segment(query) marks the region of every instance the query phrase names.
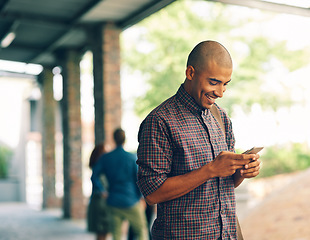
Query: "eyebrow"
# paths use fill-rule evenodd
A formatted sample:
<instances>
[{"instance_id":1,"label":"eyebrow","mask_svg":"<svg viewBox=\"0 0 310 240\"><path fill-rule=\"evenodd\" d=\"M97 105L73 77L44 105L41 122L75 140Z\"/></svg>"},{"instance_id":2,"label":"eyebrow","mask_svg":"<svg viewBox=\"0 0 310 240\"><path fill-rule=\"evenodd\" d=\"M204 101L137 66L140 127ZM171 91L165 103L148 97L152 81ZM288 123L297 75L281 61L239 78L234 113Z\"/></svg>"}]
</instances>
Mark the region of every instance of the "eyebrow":
<instances>
[{"instance_id":1,"label":"eyebrow","mask_svg":"<svg viewBox=\"0 0 310 240\"><path fill-rule=\"evenodd\" d=\"M222 83L222 81L215 78L209 78L209 80L214 81L221 83ZM228 84L231 80L230 78L230 80L225 83Z\"/></svg>"}]
</instances>

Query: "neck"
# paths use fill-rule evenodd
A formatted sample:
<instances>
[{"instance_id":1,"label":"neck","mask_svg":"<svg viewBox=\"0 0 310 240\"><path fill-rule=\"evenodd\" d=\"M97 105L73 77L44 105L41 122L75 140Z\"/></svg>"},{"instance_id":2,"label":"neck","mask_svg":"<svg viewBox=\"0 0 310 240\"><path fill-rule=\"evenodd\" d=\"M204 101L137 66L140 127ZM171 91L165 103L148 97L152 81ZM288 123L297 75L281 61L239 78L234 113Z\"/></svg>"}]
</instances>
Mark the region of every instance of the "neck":
<instances>
[{"instance_id":1,"label":"neck","mask_svg":"<svg viewBox=\"0 0 310 240\"><path fill-rule=\"evenodd\" d=\"M190 94L190 87L191 81L186 78L183 84L185 91Z\"/></svg>"}]
</instances>

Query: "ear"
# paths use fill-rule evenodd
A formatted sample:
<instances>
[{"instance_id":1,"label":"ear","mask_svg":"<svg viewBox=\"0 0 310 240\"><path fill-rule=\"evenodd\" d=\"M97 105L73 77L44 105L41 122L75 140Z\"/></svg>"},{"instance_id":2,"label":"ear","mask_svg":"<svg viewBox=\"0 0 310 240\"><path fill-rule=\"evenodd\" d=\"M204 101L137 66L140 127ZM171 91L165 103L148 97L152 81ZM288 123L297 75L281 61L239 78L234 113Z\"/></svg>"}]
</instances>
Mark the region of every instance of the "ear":
<instances>
[{"instance_id":1,"label":"ear","mask_svg":"<svg viewBox=\"0 0 310 240\"><path fill-rule=\"evenodd\" d=\"M188 67L187 65L186 72L186 78L190 80L192 80L194 76L195 72L195 70L190 64Z\"/></svg>"}]
</instances>

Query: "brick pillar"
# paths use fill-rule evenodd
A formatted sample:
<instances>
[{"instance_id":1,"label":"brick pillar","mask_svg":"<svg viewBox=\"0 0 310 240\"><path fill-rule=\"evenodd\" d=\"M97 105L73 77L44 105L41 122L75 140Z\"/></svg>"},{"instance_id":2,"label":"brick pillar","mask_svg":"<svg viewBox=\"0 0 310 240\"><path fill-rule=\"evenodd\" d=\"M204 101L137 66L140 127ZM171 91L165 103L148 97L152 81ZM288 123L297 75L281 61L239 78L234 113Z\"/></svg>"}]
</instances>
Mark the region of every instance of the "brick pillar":
<instances>
[{"instance_id":1,"label":"brick pillar","mask_svg":"<svg viewBox=\"0 0 310 240\"><path fill-rule=\"evenodd\" d=\"M103 91L104 87L103 80L103 61L102 38L102 25L93 26L88 28L88 33L90 45L93 55L93 65L94 87L93 91L94 97L94 111L95 115L94 124L95 145L101 143L105 140L104 123L104 115L105 117L104 106L105 104Z\"/></svg>"},{"instance_id":2,"label":"brick pillar","mask_svg":"<svg viewBox=\"0 0 310 240\"><path fill-rule=\"evenodd\" d=\"M43 192L43 208L50 208L59 207L60 203L60 199L57 198L55 192L55 177L56 173L55 168L55 111L56 103L53 97L53 77L52 70L45 67L41 75L42 81L42 96L43 110L42 125L43 129L42 136L42 160Z\"/></svg>"},{"instance_id":3,"label":"brick pillar","mask_svg":"<svg viewBox=\"0 0 310 240\"><path fill-rule=\"evenodd\" d=\"M69 51L63 52L63 56L61 56L63 71L62 69L63 81L62 117L63 126L64 174L64 187L63 210L65 218L73 218L77 219L81 218L85 218L86 208L82 188L82 170L81 147L82 145L81 130L80 82L80 70L79 65L81 58L81 54L75 51L71 50Z\"/></svg>"},{"instance_id":4,"label":"brick pillar","mask_svg":"<svg viewBox=\"0 0 310 240\"><path fill-rule=\"evenodd\" d=\"M108 147L113 148L114 146L113 136L112 135L115 128L120 127L121 123L121 103L120 80L120 36L121 30L112 23L108 23L106 24L87 29L93 55L94 77L94 90L95 112L95 144L102 142L104 140Z\"/></svg>"},{"instance_id":5,"label":"brick pillar","mask_svg":"<svg viewBox=\"0 0 310 240\"><path fill-rule=\"evenodd\" d=\"M112 24L113 23L108 23L103 26L103 38L103 71L104 93L104 98L105 124L104 128L106 137L106 143L114 147L113 134L114 130L118 127L121 127L121 118L122 106L121 101L120 78L120 37L121 29Z\"/></svg>"}]
</instances>

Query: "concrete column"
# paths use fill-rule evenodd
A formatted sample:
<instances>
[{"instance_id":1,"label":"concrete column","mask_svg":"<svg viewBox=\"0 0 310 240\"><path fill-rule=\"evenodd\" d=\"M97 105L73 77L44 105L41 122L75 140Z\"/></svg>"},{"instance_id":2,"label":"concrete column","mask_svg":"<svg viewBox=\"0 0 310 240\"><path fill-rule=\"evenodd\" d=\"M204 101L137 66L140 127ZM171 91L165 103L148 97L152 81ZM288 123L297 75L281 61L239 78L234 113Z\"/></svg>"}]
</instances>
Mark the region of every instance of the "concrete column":
<instances>
[{"instance_id":1,"label":"concrete column","mask_svg":"<svg viewBox=\"0 0 310 240\"><path fill-rule=\"evenodd\" d=\"M78 51L69 50L64 52L63 51L62 61L63 89L62 110L63 139L64 163L64 187L63 210L65 218L73 218L77 219L81 218L85 218L86 208L82 188L82 169L81 148L82 144L81 131L81 122L80 89L80 71L79 64L81 59L81 55Z\"/></svg>"},{"instance_id":2,"label":"concrete column","mask_svg":"<svg viewBox=\"0 0 310 240\"><path fill-rule=\"evenodd\" d=\"M43 106L42 111L43 116L42 119L42 160L43 192L43 208L50 208L59 207L61 201L56 197L55 190L55 178L56 174L55 161L55 112L56 102L53 97L53 74L51 69L45 68L44 69L41 76L42 78L42 102Z\"/></svg>"}]
</instances>

